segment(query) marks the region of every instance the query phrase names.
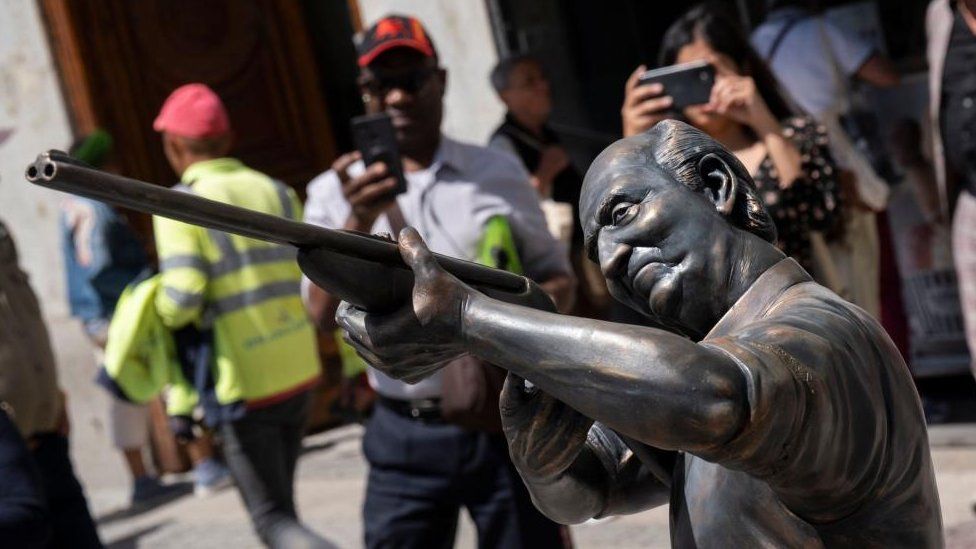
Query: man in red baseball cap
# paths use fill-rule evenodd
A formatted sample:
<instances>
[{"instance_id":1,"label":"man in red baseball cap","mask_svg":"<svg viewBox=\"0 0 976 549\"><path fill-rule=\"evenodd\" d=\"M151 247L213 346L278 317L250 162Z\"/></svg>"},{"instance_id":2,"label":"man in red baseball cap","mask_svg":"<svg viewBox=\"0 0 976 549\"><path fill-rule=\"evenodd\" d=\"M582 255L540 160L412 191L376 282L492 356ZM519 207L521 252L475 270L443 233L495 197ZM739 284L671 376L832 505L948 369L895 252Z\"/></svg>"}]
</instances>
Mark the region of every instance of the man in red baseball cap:
<instances>
[{"instance_id":1,"label":"man in red baseball cap","mask_svg":"<svg viewBox=\"0 0 976 549\"><path fill-rule=\"evenodd\" d=\"M518 255L527 276L533 277L563 307L572 295L573 282L565 251L550 236L526 171L509 154L458 142L441 134L447 71L438 64L437 52L426 30L416 18L389 14L368 28L357 43L360 88L367 113L388 113L394 127L408 189L400 195L390 194L398 182L380 162L365 167L358 152L340 156L329 171L309 184L305 220L327 227L372 232L398 233L404 225L417 226L434 251L474 261L490 230L500 219L519 246ZM476 402L479 390L466 381L491 378L496 367L475 361L449 365L443 374L410 386L370 369L369 380L379 396L362 441L370 469L363 509L366 547L449 547L453 545L460 508L466 508L476 523L480 548L562 547L561 527L546 518L534 506L509 457L497 404L500 387L483 382L483 407L456 404ZM335 329L337 298L312 285L308 291L309 311L323 330Z\"/></svg>"},{"instance_id":2,"label":"man in red baseball cap","mask_svg":"<svg viewBox=\"0 0 976 549\"><path fill-rule=\"evenodd\" d=\"M313 329L307 318L299 292L301 276L292 247L270 244L157 217L154 224L161 279L155 302L157 312L166 326L185 335L187 330L197 330L195 355L207 357L194 373L206 424L221 431L225 459L260 538L270 547L329 547L333 546L299 522L294 504L293 481L307 414L309 391L318 381L321 369ZM152 127L163 134L165 154L185 190L205 198L295 220L302 218L302 207L293 189L227 156L232 143L231 125L221 99L206 85L195 83L180 87L168 97ZM188 416L174 421L188 437L193 434Z\"/></svg>"},{"instance_id":3,"label":"man in red baseball cap","mask_svg":"<svg viewBox=\"0 0 976 549\"><path fill-rule=\"evenodd\" d=\"M176 173L181 174L193 163L224 157L231 150L232 134L226 109L217 94L203 83L191 83L180 87L173 91L164 103L153 124L153 129L163 134L164 153Z\"/></svg>"}]
</instances>

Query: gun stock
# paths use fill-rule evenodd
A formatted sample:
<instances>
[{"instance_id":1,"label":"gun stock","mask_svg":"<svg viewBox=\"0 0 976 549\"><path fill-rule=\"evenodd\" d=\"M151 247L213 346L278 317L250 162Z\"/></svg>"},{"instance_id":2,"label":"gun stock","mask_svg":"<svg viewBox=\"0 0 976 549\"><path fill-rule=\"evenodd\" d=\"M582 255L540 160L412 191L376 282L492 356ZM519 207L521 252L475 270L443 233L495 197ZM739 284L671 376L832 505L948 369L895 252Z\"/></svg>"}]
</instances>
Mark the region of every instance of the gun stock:
<instances>
[{"instance_id":1,"label":"gun stock","mask_svg":"<svg viewBox=\"0 0 976 549\"><path fill-rule=\"evenodd\" d=\"M26 170L26 180L37 185L90 198L110 204L255 239L293 246L299 249L298 262L303 271L314 283L344 300L372 312L389 311L410 299L413 283L413 274L403 261L395 243L382 237L351 231L328 229L211 200L195 195L100 171L73 159L63 152L53 150L40 154ZM438 263L446 270L466 283L495 298L544 310L554 310L552 302L537 285L525 277L435 253Z\"/></svg>"}]
</instances>

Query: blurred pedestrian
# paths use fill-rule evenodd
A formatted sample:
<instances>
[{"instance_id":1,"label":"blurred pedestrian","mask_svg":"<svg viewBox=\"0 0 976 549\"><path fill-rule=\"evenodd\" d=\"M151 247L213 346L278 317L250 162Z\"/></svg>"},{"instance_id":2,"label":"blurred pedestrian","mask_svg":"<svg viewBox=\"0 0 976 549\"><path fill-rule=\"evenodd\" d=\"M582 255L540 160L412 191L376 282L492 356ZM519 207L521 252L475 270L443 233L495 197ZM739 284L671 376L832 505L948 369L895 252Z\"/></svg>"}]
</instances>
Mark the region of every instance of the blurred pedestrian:
<instances>
[{"instance_id":1,"label":"blurred pedestrian","mask_svg":"<svg viewBox=\"0 0 976 549\"><path fill-rule=\"evenodd\" d=\"M851 99L843 96L850 90L845 81L839 79L855 79L880 87L896 85L900 78L893 65L871 42L845 31L824 17L818 8L820 2L808 0L773 0L765 20L752 32L751 41L756 50L767 62L778 81L803 110L819 120L839 107L838 102Z\"/></svg>"},{"instance_id":2,"label":"blurred pedestrian","mask_svg":"<svg viewBox=\"0 0 976 549\"><path fill-rule=\"evenodd\" d=\"M905 175L904 180L922 219L928 225L944 225L945 219L940 206L939 189L932 163L923 150L923 133L920 123L913 119L905 118L894 123L889 138L889 146L893 159ZM931 226L928 231L939 231L938 227Z\"/></svg>"},{"instance_id":3,"label":"blurred pedestrian","mask_svg":"<svg viewBox=\"0 0 976 549\"><path fill-rule=\"evenodd\" d=\"M716 79L708 104L688 106L679 114L670 108L673 101L659 84L639 85L638 80L645 69L639 66L627 81L622 112L625 137L641 133L662 119L681 116L731 150L753 177L758 191L777 228L777 246L820 279L831 278L830 267L824 268L823 253L817 258L812 233L831 229L836 220L837 200L834 167L828 151L824 128L808 117L797 115L783 96L766 65L753 50L735 19L722 4L704 3L691 9L671 25L662 41L660 64L667 65L706 60L716 68Z\"/></svg>"},{"instance_id":4,"label":"blurred pedestrian","mask_svg":"<svg viewBox=\"0 0 976 549\"><path fill-rule=\"evenodd\" d=\"M889 138L889 145L894 163L903 175L898 184L893 187L886 215L891 234L896 265L882 270L900 275L900 288L882 294L883 313L886 308L885 300L904 295L910 345L920 359L924 362L927 347L932 348L931 336L935 334L956 339L945 332L947 324L960 327L954 333L965 342L961 309L958 302L926 299L921 296L938 294L952 296L957 292L957 280L954 270L949 229L941 213L938 190L932 164L923 151L922 127L916 119L904 118L893 123ZM944 421L950 413L949 402L928 396L926 389L929 383L938 384L941 380L937 378L927 380L913 367L928 423ZM894 341L900 348L897 330L885 326ZM941 347L947 348L958 347L946 344L943 337Z\"/></svg>"},{"instance_id":5,"label":"blurred pedestrian","mask_svg":"<svg viewBox=\"0 0 976 549\"><path fill-rule=\"evenodd\" d=\"M952 222L952 245L972 371L976 374L976 0L934 0L928 7L926 23L928 43L930 119L933 144L933 159L940 198L942 216Z\"/></svg>"},{"instance_id":6,"label":"blurred pedestrian","mask_svg":"<svg viewBox=\"0 0 976 549\"><path fill-rule=\"evenodd\" d=\"M490 76L491 84L507 109L503 123L495 130L489 141L489 147L508 152L518 158L530 174L530 182L539 194L550 231L558 238L569 245L570 258L579 283L574 314L599 316L610 302L605 283L597 270L588 268L594 265L583 258L582 233L578 214L582 176L572 163L569 154L562 145L558 135L549 125L552 103L549 80L540 61L531 55L517 55L501 60L493 69Z\"/></svg>"},{"instance_id":7,"label":"blurred pedestrian","mask_svg":"<svg viewBox=\"0 0 976 549\"><path fill-rule=\"evenodd\" d=\"M163 286L154 304L164 324L173 331L192 326L205 333L212 329L213 359L202 399L211 403L206 419L222 434L224 455L260 539L270 547L326 547L330 545L299 522L294 503L294 476L306 420L310 389L320 380L320 366L313 329L306 316L299 293L300 272L291 247L266 243L161 218L153 220ZM167 99L152 127L161 133L166 158L181 180L180 189L206 198L292 219L301 219L301 205L292 189L228 156L233 138L227 113L219 97L204 84L188 84L175 90Z\"/></svg>"},{"instance_id":8,"label":"blurred pedestrian","mask_svg":"<svg viewBox=\"0 0 976 549\"><path fill-rule=\"evenodd\" d=\"M68 300L72 316L80 320L86 335L94 347L97 363L102 362L107 341L108 328L116 303L125 287L149 266L143 246L124 216L104 203L74 195L66 195L62 201L60 221ZM143 451L148 442L149 417L148 406L139 405L116 398L109 398L108 425L113 445L121 452L132 479L131 504L140 506L173 490L159 482L156 476L149 473L144 462ZM97 130L75 141L68 151L73 157L99 169L110 169L109 162L113 144L111 136L103 130Z\"/></svg>"},{"instance_id":9,"label":"blurred pedestrian","mask_svg":"<svg viewBox=\"0 0 976 549\"><path fill-rule=\"evenodd\" d=\"M867 157L853 142L868 138L857 133L853 106L852 79L876 86L891 86L899 83L899 76L890 61L869 42L839 28L819 13L819 2L808 0L775 0L765 21L753 32L752 43L771 68L780 84L801 107L827 128L832 155L839 168L838 179L844 197L843 238L831 244L831 255L841 278L842 288L831 284L833 290L880 318L880 253L875 213L884 210L888 199L888 185L879 175Z\"/></svg>"},{"instance_id":10,"label":"blurred pedestrian","mask_svg":"<svg viewBox=\"0 0 976 549\"><path fill-rule=\"evenodd\" d=\"M491 84L507 109L504 122L495 130L489 142L490 147L509 152L521 160L530 174L530 182L542 198L573 205L574 212L578 211L578 206L582 177L572 164L569 154L561 144L558 135L547 125L552 109L552 101L549 81L539 60L529 55L520 55L501 60L490 73ZM579 239L580 230L573 230L574 240ZM573 227L578 226L575 213Z\"/></svg>"},{"instance_id":11,"label":"blurred pedestrian","mask_svg":"<svg viewBox=\"0 0 976 549\"><path fill-rule=\"evenodd\" d=\"M941 203L940 214L946 219L951 219L953 250L970 354L973 359L973 369L976 374L976 0L935 0L929 5L927 19L931 134L933 142L933 161Z\"/></svg>"},{"instance_id":12,"label":"blurred pedestrian","mask_svg":"<svg viewBox=\"0 0 976 549\"><path fill-rule=\"evenodd\" d=\"M439 66L436 50L421 23L412 17L388 15L371 25L357 45L361 89L367 113L386 112L392 117L407 182L406 193L390 195L397 182L380 162L365 167L358 151L338 157L330 170L309 184L306 221L331 228L396 234L406 224L417 228L434 251L468 260L478 259L479 248L492 227L499 227L519 245L515 251L526 275L540 283L563 311L571 305L574 284L565 251L550 235L527 173L515 157L494 150L457 142L440 133L447 71ZM509 458L497 407L500 388L484 386L494 367L478 362L465 366L453 364L431 378L411 386L369 368L370 381L378 394L376 408L366 427L362 448L370 466L364 509L366 547L450 547L454 543L460 507L466 508L476 524L480 548L558 547L563 545L562 529L535 509ZM466 428L447 416L447 403L479 385L485 413L493 415L496 430ZM321 329L332 331L338 299L318 287L309 286L309 309ZM475 374L466 385L453 376L466 372Z\"/></svg>"},{"instance_id":13,"label":"blurred pedestrian","mask_svg":"<svg viewBox=\"0 0 976 549\"><path fill-rule=\"evenodd\" d=\"M24 506L20 510L8 508L7 512L22 513L21 536L36 539L48 538L48 543L33 546L91 548L102 547L82 488L74 472L69 453L68 426L64 395L58 388L56 365L47 330L43 321L38 301L28 282L28 275L20 268L16 246L6 226L0 220L0 409L12 420L28 446L33 464L23 464L20 446L13 440L8 425L0 426L0 460L12 467L0 472L0 485L5 496L8 490L22 493ZM36 508L37 480L21 476L31 469L37 470L44 507L43 511ZM4 537L1 543L14 546L14 540ZM6 513L0 520L19 520ZM47 525L39 526L37 522L43 519Z\"/></svg>"}]
</instances>

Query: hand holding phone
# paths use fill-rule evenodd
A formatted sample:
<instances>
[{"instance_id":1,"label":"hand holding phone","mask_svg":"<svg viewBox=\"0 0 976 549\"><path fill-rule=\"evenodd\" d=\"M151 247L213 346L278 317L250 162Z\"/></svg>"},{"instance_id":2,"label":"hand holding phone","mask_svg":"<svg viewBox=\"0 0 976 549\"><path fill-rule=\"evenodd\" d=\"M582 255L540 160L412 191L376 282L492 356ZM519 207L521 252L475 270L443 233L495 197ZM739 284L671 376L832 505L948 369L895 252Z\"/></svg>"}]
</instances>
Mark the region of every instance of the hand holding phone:
<instances>
[{"instance_id":1,"label":"hand holding phone","mask_svg":"<svg viewBox=\"0 0 976 549\"><path fill-rule=\"evenodd\" d=\"M778 133L781 129L777 120L768 108L752 77L741 75L723 59L715 58L710 60L717 73L714 84L710 91L710 97L708 103L703 107L704 111L725 116L741 124L747 125L759 134L770 132Z\"/></svg>"},{"instance_id":2,"label":"hand holding phone","mask_svg":"<svg viewBox=\"0 0 976 549\"><path fill-rule=\"evenodd\" d=\"M358 150L339 157L331 166L339 178L343 194L352 209L348 228L368 232L376 218L393 205L396 196L406 191L406 182L394 130L389 115L378 113L353 118L351 126L354 141ZM349 168L361 158L366 170L355 176L349 175Z\"/></svg>"},{"instance_id":3,"label":"hand holding phone","mask_svg":"<svg viewBox=\"0 0 976 549\"><path fill-rule=\"evenodd\" d=\"M673 101L671 97L664 94L664 88L661 84L655 83L640 85L640 76L646 72L646 67L641 65L630 75L625 86L625 97L621 111L624 138L635 135L647 130L658 122L669 117Z\"/></svg>"},{"instance_id":4,"label":"hand holding phone","mask_svg":"<svg viewBox=\"0 0 976 549\"><path fill-rule=\"evenodd\" d=\"M715 83L716 70L713 64L705 60L667 66L645 72L639 79L639 85L661 84L663 91L673 98L672 109L681 109L688 106L708 103L710 99L712 88Z\"/></svg>"},{"instance_id":5,"label":"hand holding phone","mask_svg":"<svg viewBox=\"0 0 976 549\"><path fill-rule=\"evenodd\" d=\"M395 132L391 118L387 113L383 112L353 117L351 124L353 139L357 149L361 153L364 164L368 167L381 161L390 173L399 183L393 191L393 196L406 192L406 182L403 172L403 168Z\"/></svg>"}]
</instances>

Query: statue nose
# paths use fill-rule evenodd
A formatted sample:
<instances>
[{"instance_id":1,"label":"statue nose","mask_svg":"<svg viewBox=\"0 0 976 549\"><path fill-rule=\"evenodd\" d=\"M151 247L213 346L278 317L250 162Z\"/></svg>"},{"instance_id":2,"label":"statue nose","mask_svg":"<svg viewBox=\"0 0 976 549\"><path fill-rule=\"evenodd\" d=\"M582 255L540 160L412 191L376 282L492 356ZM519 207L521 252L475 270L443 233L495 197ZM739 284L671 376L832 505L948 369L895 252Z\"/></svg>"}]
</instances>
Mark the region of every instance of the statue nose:
<instances>
[{"instance_id":1,"label":"statue nose","mask_svg":"<svg viewBox=\"0 0 976 549\"><path fill-rule=\"evenodd\" d=\"M608 279L618 277L626 268L632 249L630 245L621 243L605 242L601 237L600 248L600 267L604 277Z\"/></svg>"}]
</instances>

